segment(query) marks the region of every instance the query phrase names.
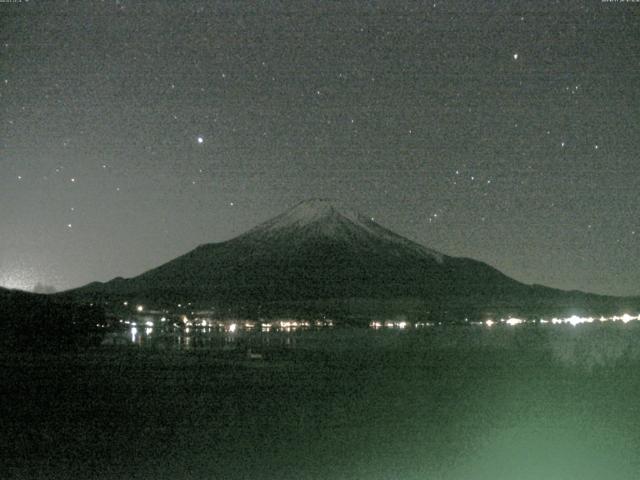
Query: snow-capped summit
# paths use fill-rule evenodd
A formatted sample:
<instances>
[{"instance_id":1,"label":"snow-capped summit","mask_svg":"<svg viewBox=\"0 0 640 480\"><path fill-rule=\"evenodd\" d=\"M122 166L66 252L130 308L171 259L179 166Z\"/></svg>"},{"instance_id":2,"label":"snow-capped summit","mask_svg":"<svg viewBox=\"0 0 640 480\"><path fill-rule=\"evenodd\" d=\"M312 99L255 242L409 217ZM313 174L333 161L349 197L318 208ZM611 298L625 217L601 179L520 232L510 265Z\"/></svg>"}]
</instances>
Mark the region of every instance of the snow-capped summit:
<instances>
[{"instance_id":1,"label":"snow-capped summit","mask_svg":"<svg viewBox=\"0 0 640 480\"><path fill-rule=\"evenodd\" d=\"M379 247L381 243L388 244L395 251L398 247L407 248L442 263L444 255L400 236L376 223L372 218L363 215L349 208L339 201L328 199L318 198L301 202L282 214L257 226L243 235L239 239L249 239L263 243L269 239L288 237L290 242L294 236L297 240L312 237L360 243L360 245L376 243Z\"/></svg>"},{"instance_id":2,"label":"snow-capped summit","mask_svg":"<svg viewBox=\"0 0 640 480\"><path fill-rule=\"evenodd\" d=\"M289 210L257 227L253 230L277 229L286 228L300 228L318 222L326 222L341 217L357 224L367 225L368 221L365 217L350 209L345 206L338 201L329 199L318 198L304 201L299 203Z\"/></svg>"},{"instance_id":3,"label":"snow-capped summit","mask_svg":"<svg viewBox=\"0 0 640 480\"><path fill-rule=\"evenodd\" d=\"M249 231L247 235L253 236L258 235L276 236L286 232L314 231L328 235L338 235L340 230L344 230L345 226L349 225L353 228L371 229L372 220L346 207L338 201L327 199L311 199L299 203L282 214L261 224Z\"/></svg>"},{"instance_id":4,"label":"snow-capped summit","mask_svg":"<svg viewBox=\"0 0 640 480\"><path fill-rule=\"evenodd\" d=\"M337 200L324 198L315 198L300 202L292 208L276 218L293 222L307 223L319 220L334 215L340 215L356 223L365 217L350 209L341 202Z\"/></svg>"}]
</instances>

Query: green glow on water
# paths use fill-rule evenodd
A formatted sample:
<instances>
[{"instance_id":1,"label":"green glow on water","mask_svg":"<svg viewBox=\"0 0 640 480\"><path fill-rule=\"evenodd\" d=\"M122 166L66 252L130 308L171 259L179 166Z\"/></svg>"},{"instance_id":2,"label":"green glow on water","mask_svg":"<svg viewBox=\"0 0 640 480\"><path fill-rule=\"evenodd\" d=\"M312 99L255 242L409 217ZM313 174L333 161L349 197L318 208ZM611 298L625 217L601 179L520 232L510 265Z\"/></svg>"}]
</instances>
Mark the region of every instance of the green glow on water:
<instances>
[{"instance_id":1,"label":"green glow on water","mask_svg":"<svg viewBox=\"0 0 640 480\"><path fill-rule=\"evenodd\" d=\"M300 342L295 349L267 351L266 360L251 361L220 349L187 352L138 348L109 348L76 355L4 359L0 367L0 386L6 394L0 413L6 425L0 444L15 478L201 479L205 478L303 480L327 479L528 480L637 480L640 476L639 356L640 328L576 330L568 326L552 338L529 330L454 330L417 335L357 331L313 333L307 344Z\"/></svg>"},{"instance_id":2,"label":"green glow on water","mask_svg":"<svg viewBox=\"0 0 640 480\"><path fill-rule=\"evenodd\" d=\"M550 416L516 420L514 426L489 432L479 440L481 447L476 451L462 458L460 463L445 478L457 479L498 480L504 479L537 480L542 479L557 480L618 478L630 479L635 477L633 461L635 448L630 444L626 443L621 431L608 428L604 425L592 424L588 418L557 418Z\"/></svg>"}]
</instances>

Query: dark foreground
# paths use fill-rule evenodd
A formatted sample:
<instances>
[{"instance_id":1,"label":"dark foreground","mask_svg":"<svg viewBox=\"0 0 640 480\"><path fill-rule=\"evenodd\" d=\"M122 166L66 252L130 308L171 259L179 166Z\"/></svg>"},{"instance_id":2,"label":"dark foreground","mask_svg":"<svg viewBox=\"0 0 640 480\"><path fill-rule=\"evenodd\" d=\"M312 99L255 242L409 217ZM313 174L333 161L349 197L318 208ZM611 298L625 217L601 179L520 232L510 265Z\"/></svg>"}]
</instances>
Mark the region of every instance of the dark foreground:
<instances>
[{"instance_id":1,"label":"dark foreground","mask_svg":"<svg viewBox=\"0 0 640 480\"><path fill-rule=\"evenodd\" d=\"M548 331L456 329L437 333L345 331L307 333L293 348L269 351L266 360L248 360L234 353L208 349L185 352L134 348L103 348L72 354L3 354L0 370L0 477L22 479L460 479L469 480L640 479L640 361L634 346L640 335L635 327L609 329L590 327L559 332L556 339Z\"/></svg>"}]
</instances>

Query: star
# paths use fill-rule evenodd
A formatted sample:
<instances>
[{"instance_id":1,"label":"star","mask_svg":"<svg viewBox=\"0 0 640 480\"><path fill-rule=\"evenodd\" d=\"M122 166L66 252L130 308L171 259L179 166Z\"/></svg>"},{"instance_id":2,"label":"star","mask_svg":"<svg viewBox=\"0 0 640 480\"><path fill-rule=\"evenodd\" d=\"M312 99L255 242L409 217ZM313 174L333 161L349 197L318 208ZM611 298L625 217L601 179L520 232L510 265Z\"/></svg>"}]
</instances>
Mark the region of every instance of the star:
<instances>
[{"instance_id":1,"label":"star","mask_svg":"<svg viewBox=\"0 0 640 480\"><path fill-rule=\"evenodd\" d=\"M513 59L516 60L518 60L519 56L519 54L518 53L514 53L513 55Z\"/></svg>"},{"instance_id":2,"label":"star","mask_svg":"<svg viewBox=\"0 0 640 480\"><path fill-rule=\"evenodd\" d=\"M202 136L198 136L197 139L197 143L199 144L203 144L204 142L204 138Z\"/></svg>"}]
</instances>

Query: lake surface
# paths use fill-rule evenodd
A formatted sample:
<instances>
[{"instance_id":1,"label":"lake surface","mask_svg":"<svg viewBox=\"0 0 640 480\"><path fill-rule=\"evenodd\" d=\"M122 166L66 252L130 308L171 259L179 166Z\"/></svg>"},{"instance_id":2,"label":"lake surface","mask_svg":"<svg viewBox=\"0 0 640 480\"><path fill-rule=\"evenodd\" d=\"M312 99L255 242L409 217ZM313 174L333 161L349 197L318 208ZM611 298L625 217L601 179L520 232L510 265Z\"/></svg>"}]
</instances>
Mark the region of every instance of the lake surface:
<instances>
[{"instance_id":1,"label":"lake surface","mask_svg":"<svg viewBox=\"0 0 640 480\"><path fill-rule=\"evenodd\" d=\"M106 346L82 352L53 355L3 354L0 370L1 468L4 478L153 479L542 479L640 479L640 382L639 332L632 324L621 326L597 326L495 329L460 327L407 331L340 328L267 333L215 332L194 334L190 343L165 344L147 338L133 346ZM263 358L249 358L249 349Z\"/></svg>"}]
</instances>

